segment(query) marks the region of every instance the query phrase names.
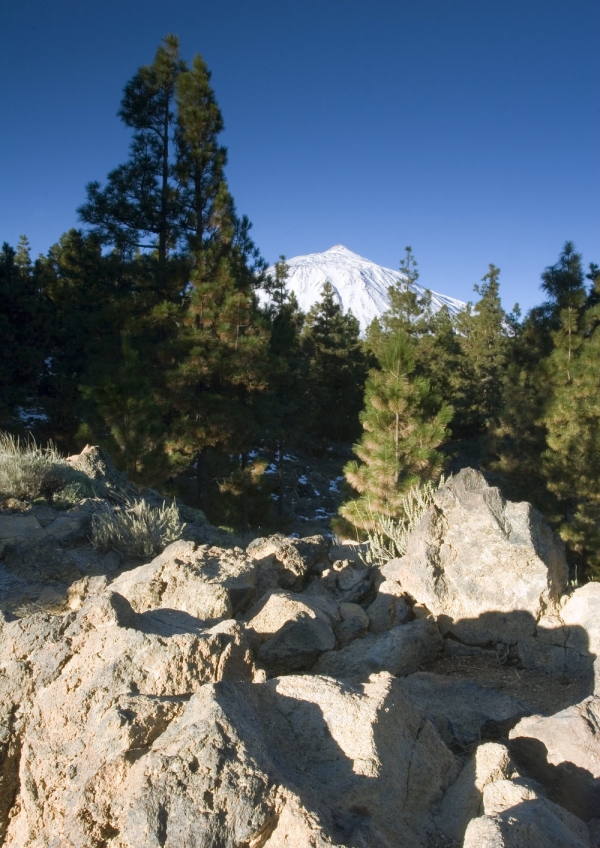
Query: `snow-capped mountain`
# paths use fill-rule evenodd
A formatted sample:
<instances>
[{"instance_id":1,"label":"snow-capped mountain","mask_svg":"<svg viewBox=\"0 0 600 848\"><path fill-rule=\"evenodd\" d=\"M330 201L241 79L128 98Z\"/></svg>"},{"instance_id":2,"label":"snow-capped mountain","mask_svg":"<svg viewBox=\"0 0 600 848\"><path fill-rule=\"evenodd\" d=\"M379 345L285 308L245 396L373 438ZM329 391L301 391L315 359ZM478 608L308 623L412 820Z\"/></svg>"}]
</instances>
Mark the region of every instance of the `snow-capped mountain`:
<instances>
[{"instance_id":1,"label":"snow-capped mountain","mask_svg":"<svg viewBox=\"0 0 600 848\"><path fill-rule=\"evenodd\" d=\"M401 273L378 265L354 253L342 245L337 245L324 252L295 257L285 261L289 267L288 288L294 292L303 311L307 311L321 296L323 283L327 280L332 284L343 311L351 310L360 323L363 332L373 318L381 315L388 307L388 288L404 277ZM436 311L445 305L454 314L466 304L454 298L432 292L432 307ZM415 283L411 288L420 295L426 290ZM275 273L273 265L267 272Z\"/></svg>"}]
</instances>

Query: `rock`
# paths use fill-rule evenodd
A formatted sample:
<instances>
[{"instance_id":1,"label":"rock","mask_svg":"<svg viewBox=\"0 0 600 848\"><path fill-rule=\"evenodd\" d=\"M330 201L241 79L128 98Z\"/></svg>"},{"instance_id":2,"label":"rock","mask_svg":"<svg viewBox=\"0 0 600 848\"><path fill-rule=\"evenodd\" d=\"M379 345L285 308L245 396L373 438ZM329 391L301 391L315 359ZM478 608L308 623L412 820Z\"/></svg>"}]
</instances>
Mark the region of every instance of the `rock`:
<instances>
[{"instance_id":1,"label":"rock","mask_svg":"<svg viewBox=\"0 0 600 848\"><path fill-rule=\"evenodd\" d=\"M126 597L137 612L162 608L176 609L207 622L231 618L235 612L246 605L253 596L256 577L256 564L244 557L239 549L233 551L197 546L191 542L176 541L170 545L150 563L124 573L111 584L112 590Z\"/></svg>"},{"instance_id":2,"label":"rock","mask_svg":"<svg viewBox=\"0 0 600 848\"><path fill-rule=\"evenodd\" d=\"M466 749L483 739L492 740L504 735L515 720L531 711L527 704L521 700L499 691L491 683L454 675L447 676L426 672L419 672L403 680L403 690L425 713L435 725L447 744L453 748Z\"/></svg>"},{"instance_id":3,"label":"rock","mask_svg":"<svg viewBox=\"0 0 600 848\"><path fill-rule=\"evenodd\" d=\"M396 689L389 677L383 676L357 689L321 678L289 677L253 686L222 684L204 687L127 772L127 793L104 780L101 789L108 800L97 804L93 822L117 829L122 848L141 844L170 846L192 844L200 848L218 845L294 846L359 845L381 848L398 845L425 846L430 819L426 810L456 772L456 763L432 728ZM71 821L76 817L65 804Z\"/></svg>"},{"instance_id":4,"label":"rock","mask_svg":"<svg viewBox=\"0 0 600 848\"><path fill-rule=\"evenodd\" d=\"M433 503L409 538L405 557L389 562L382 570L385 579L399 582L405 591L436 615L446 617L445 629L470 645L501 641L512 644L534 632L536 623L546 610L555 607L566 588L567 568L563 544L540 514L527 503L505 502L497 488L488 486L482 474L471 469L464 469L437 492Z\"/></svg>"},{"instance_id":5,"label":"rock","mask_svg":"<svg viewBox=\"0 0 600 848\"><path fill-rule=\"evenodd\" d=\"M306 585L310 574L321 572L331 546L328 540L322 536L315 536L302 539L293 539L279 535L266 538L255 539L247 548L248 556L259 563L261 574L260 584L263 589L273 588L269 580L269 576L281 588L299 591Z\"/></svg>"},{"instance_id":6,"label":"rock","mask_svg":"<svg viewBox=\"0 0 600 848\"><path fill-rule=\"evenodd\" d=\"M402 595L402 590L399 584L389 581L385 581L379 586L375 600L369 605L366 611L369 619L369 628L371 632L379 634L387 631L392 627L406 623L411 615L411 610Z\"/></svg>"},{"instance_id":7,"label":"rock","mask_svg":"<svg viewBox=\"0 0 600 848\"><path fill-rule=\"evenodd\" d=\"M90 478L115 488L125 488L127 484L127 475L123 472L119 472L114 465L108 453L99 447L87 445L79 455L69 456L66 460L73 469L80 471Z\"/></svg>"},{"instance_id":8,"label":"rock","mask_svg":"<svg viewBox=\"0 0 600 848\"><path fill-rule=\"evenodd\" d=\"M0 728L0 774L11 806L15 791L20 790L16 806L23 811L5 845L49 844L60 833L52 822L53 812L44 831L44 809L53 807L50 798L62 792L73 807L73 817L90 802L90 789L83 778L86 774L101 787L106 763L122 750L138 751L163 731L166 719L182 709L187 699L205 683L221 679L251 680L254 668L241 625L229 620L204 631L185 626L186 614L167 610L137 614L122 596L105 590L104 594L87 596L78 612L62 616L37 615L4 624L0 640ZM65 844L96 846L91 834L80 840L75 831L71 844L65 835ZM8 811L0 806L0 833L8 824ZM184 617L173 623L170 613Z\"/></svg>"},{"instance_id":9,"label":"rock","mask_svg":"<svg viewBox=\"0 0 600 848\"><path fill-rule=\"evenodd\" d=\"M57 540L48 535L42 529L39 534L24 541L11 543L5 548L3 560L6 566L12 573L26 581L59 581L70 582L79 578L80 574L70 553L64 550Z\"/></svg>"},{"instance_id":10,"label":"rock","mask_svg":"<svg viewBox=\"0 0 600 848\"><path fill-rule=\"evenodd\" d=\"M517 764L545 786L551 799L585 820L589 819L600 810L600 697L594 696L548 717L532 716L522 719L510 732L510 750Z\"/></svg>"},{"instance_id":11,"label":"rock","mask_svg":"<svg viewBox=\"0 0 600 848\"><path fill-rule=\"evenodd\" d=\"M340 604L339 610L342 620L345 621L357 619L361 624L363 629L367 629L369 625L369 619L367 614L362 607L357 604L344 602Z\"/></svg>"},{"instance_id":12,"label":"rock","mask_svg":"<svg viewBox=\"0 0 600 848\"><path fill-rule=\"evenodd\" d=\"M540 797L537 791L528 781L501 779L485 786L483 792L483 812L488 816L492 817L511 808L528 801L536 800Z\"/></svg>"},{"instance_id":13,"label":"rock","mask_svg":"<svg viewBox=\"0 0 600 848\"><path fill-rule=\"evenodd\" d=\"M336 624L334 630L336 639L339 647L344 647L352 643L355 639L362 638L365 634L369 625L369 620L363 608L357 604L349 603L342 603L339 608L342 619L340 623Z\"/></svg>"},{"instance_id":14,"label":"rock","mask_svg":"<svg viewBox=\"0 0 600 848\"><path fill-rule=\"evenodd\" d=\"M264 642L271 637L287 623L299 620L303 618L312 619L319 619L328 625L332 622L330 616L312 599L283 590L276 590L265 595L252 607L248 611L245 616L248 628L256 632Z\"/></svg>"},{"instance_id":15,"label":"rock","mask_svg":"<svg viewBox=\"0 0 600 848\"><path fill-rule=\"evenodd\" d=\"M287 622L269 639L261 647L258 652L258 662L266 671L269 676L277 676L311 668L318 657L326 651L331 651L335 644L335 638L332 630L328 623L317 617L301 616L295 620Z\"/></svg>"},{"instance_id":16,"label":"rock","mask_svg":"<svg viewBox=\"0 0 600 848\"><path fill-rule=\"evenodd\" d=\"M313 673L358 680L366 680L370 674L385 671L397 676L410 674L416 671L422 663L432 659L441 650L442 642L439 632L433 621L422 621L409 623L392 629L382 635L369 635L340 650L322 655L313 667Z\"/></svg>"},{"instance_id":17,"label":"rock","mask_svg":"<svg viewBox=\"0 0 600 848\"><path fill-rule=\"evenodd\" d=\"M36 539L43 538L45 535L43 527L35 516L31 514L26 515L16 514L11 515L0 515L0 541L17 542L29 539Z\"/></svg>"},{"instance_id":18,"label":"rock","mask_svg":"<svg viewBox=\"0 0 600 848\"><path fill-rule=\"evenodd\" d=\"M593 662L595 682L594 687L594 693L600 695L600 582L591 582L575 590L566 602L561 611L561 618L568 630L566 647L578 653Z\"/></svg>"},{"instance_id":19,"label":"rock","mask_svg":"<svg viewBox=\"0 0 600 848\"><path fill-rule=\"evenodd\" d=\"M492 818L486 816L474 819L470 822L466 832L463 848L543 848L590 848L589 836L585 824L558 806L544 798L521 803Z\"/></svg>"},{"instance_id":20,"label":"rock","mask_svg":"<svg viewBox=\"0 0 600 848\"><path fill-rule=\"evenodd\" d=\"M484 788L494 781L502 781L513 774L514 769L511 763L508 750L504 745L490 742L479 745L466 762L457 779L447 790L435 816L435 822L440 831L457 843L462 843L469 821L479 815L482 805Z\"/></svg>"}]
</instances>

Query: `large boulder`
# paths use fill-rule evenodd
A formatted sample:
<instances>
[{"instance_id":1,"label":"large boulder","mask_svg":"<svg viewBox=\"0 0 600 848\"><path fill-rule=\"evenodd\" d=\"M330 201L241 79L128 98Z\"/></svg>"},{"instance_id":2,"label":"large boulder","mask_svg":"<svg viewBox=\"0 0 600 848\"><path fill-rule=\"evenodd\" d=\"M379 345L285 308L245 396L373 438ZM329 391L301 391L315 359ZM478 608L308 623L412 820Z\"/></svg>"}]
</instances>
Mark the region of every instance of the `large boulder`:
<instances>
[{"instance_id":1,"label":"large boulder","mask_svg":"<svg viewBox=\"0 0 600 848\"><path fill-rule=\"evenodd\" d=\"M385 579L399 582L405 591L441 619L444 629L470 645L491 642L516 643L520 637L534 634L536 623L545 611L556 606L567 585L567 567L563 544L540 514L527 503L506 502L497 488L489 486L482 474L472 469L464 469L455 477L450 479L436 494L433 503L409 538L405 557L391 561L382 569Z\"/></svg>"},{"instance_id":2,"label":"large boulder","mask_svg":"<svg viewBox=\"0 0 600 848\"><path fill-rule=\"evenodd\" d=\"M214 622L228 618L252 600L256 578L256 564L237 549L232 551L204 546L197 546L194 542L175 541L151 562L124 573L111 584L111 589L126 598L137 612L162 608L170 608L183 611L206 622Z\"/></svg>"},{"instance_id":3,"label":"large boulder","mask_svg":"<svg viewBox=\"0 0 600 848\"><path fill-rule=\"evenodd\" d=\"M514 806L510 806L493 815L476 818L469 823L462 848L590 848L590 841L588 829L582 821L546 798L538 797L525 788L519 793L514 787L510 793L505 789L506 799L518 800ZM496 803L500 800L499 792L495 798ZM488 796L493 797L490 791Z\"/></svg>"},{"instance_id":4,"label":"large boulder","mask_svg":"<svg viewBox=\"0 0 600 848\"><path fill-rule=\"evenodd\" d=\"M310 669L314 664L316 659L326 651L331 651L335 645L335 636L328 622L316 617L302 616L294 620L287 622L269 639L260 648L258 652L258 663L270 677Z\"/></svg>"},{"instance_id":5,"label":"large boulder","mask_svg":"<svg viewBox=\"0 0 600 848\"><path fill-rule=\"evenodd\" d=\"M236 621L226 621L204 630L198 628L198 620L182 612L162 610L136 613L124 597L107 590L87 597L79 611L60 616L39 614L11 622L3 621L0 640L0 835L6 829L17 792L17 807L23 811L7 844L18 846L33 844L36 833L44 831L44 816L54 817L52 798L70 784L82 795L78 806L85 805L86 786L73 780L78 773L100 772L118 750L139 750L164 729L166 718L182 710L189 696L206 684L224 679L251 680L254 673L253 661L241 627ZM60 838L62 831L49 825L45 837L34 844L49 845L52 838ZM88 841L64 840L65 845L97 845L90 836Z\"/></svg>"},{"instance_id":6,"label":"large boulder","mask_svg":"<svg viewBox=\"0 0 600 848\"><path fill-rule=\"evenodd\" d=\"M583 819L588 820L600 812L600 697L590 697L579 703L550 716L532 716L524 718L510 731L510 750L517 764L546 786L550 798Z\"/></svg>"},{"instance_id":7,"label":"large boulder","mask_svg":"<svg viewBox=\"0 0 600 848\"><path fill-rule=\"evenodd\" d=\"M189 844L199 847L257 845L269 848L287 845L312 846L350 845L390 848L397 845L425 846L433 826L428 810L457 773L457 762L419 711L403 699L394 681L384 675L356 688L323 678L289 677L254 686L221 684L202 688L126 773L127 792L111 784L105 778L95 799L94 824L117 830L122 847L142 845L171 847ZM65 807L72 822L77 817Z\"/></svg>"},{"instance_id":8,"label":"large boulder","mask_svg":"<svg viewBox=\"0 0 600 848\"><path fill-rule=\"evenodd\" d=\"M303 618L318 619L329 625L339 618L331 609L322 605L317 601L303 594L297 594L283 590L276 590L266 594L248 610L245 616L247 627L255 632L263 642L270 638L286 624Z\"/></svg>"},{"instance_id":9,"label":"large boulder","mask_svg":"<svg viewBox=\"0 0 600 848\"><path fill-rule=\"evenodd\" d=\"M417 671L422 664L435 658L443 646L437 625L430 618L396 627L381 635L368 635L362 639L358 639L340 650L327 652L320 657L312 668L314 673L340 678L364 680L374 673L385 671L397 676L411 674Z\"/></svg>"},{"instance_id":10,"label":"large boulder","mask_svg":"<svg viewBox=\"0 0 600 848\"><path fill-rule=\"evenodd\" d=\"M306 585L311 574L320 573L328 562L327 557L332 544L323 536L315 536L297 539L276 535L271 537L255 539L247 548L247 555L259 565L259 585L266 591L277 586L299 592Z\"/></svg>"},{"instance_id":11,"label":"large boulder","mask_svg":"<svg viewBox=\"0 0 600 848\"><path fill-rule=\"evenodd\" d=\"M575 652L592 664L594 669L594 692L600 696L600 582L591 582L574 591L565 604L561 611L561 617L567 631L566 647Z\"/></svg>"},{"instance_id":12,"label":"large boulder","mask_svg":"<svg viewBox=\"0 0 600 848\"><path fill-rule=\"evenodd\" d=\"M403 680L403 690L433 722L448 745L458 750L467 750L482 739L492 740L505 736L509 729L516 720L530 711L524 701L499 690L489 681L480 681L457 675L446 676L428 672L418 672Z\"/></svg>"}]
</instances>

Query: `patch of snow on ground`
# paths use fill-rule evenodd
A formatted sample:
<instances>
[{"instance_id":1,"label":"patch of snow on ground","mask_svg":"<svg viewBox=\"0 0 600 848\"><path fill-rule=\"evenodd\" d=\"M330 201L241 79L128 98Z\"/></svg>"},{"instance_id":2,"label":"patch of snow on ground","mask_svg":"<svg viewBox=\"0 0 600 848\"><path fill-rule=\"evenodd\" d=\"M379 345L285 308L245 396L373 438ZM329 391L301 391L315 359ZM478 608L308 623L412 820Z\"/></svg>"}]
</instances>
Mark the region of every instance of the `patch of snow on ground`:
<instances>
[{"instance_id":1,"label":"patch of snow on ground","mask_svg":"<svg viewBox=\"0 0 600 848\"><path fill-rule=\"evenodd\" d=\"M307 479L306 475L301 475L298 479L297 483L304 485L308 483L308 479Z\"/></svg>"},{"instance_id":2,"label":"patch of snow on ground","mask_svg":"<svg viewBox=\"0 0 600 848\"><path fill-rule=\"evenodd\" d=\"M344 476L340 476L330 481L329 486L329 491L333 493L339 493L339 483L344 480Z\"/></svg>"},{"instance_id":3,"label":"patch of snow on ground","mask_svg":"<svg viewBox=\"0 0 600 848\"><path fill-rule=\"evenodd\" d=\"M26 409L19 406L17 409L18 419L26 425L42 421L49 421L48 417L45 413L39 412L36 408Z\"/></svg>"},{"instance_id":4,"label":"patch of snow on ground","mask_svg":"<svg viewBox=\"0 0 600 848\"><path fill-rule=\"evenodd\" d=\"M264 474L273 474L277 473L277 466L272 463L265 469Z\"/></svg>"}]
</instances>

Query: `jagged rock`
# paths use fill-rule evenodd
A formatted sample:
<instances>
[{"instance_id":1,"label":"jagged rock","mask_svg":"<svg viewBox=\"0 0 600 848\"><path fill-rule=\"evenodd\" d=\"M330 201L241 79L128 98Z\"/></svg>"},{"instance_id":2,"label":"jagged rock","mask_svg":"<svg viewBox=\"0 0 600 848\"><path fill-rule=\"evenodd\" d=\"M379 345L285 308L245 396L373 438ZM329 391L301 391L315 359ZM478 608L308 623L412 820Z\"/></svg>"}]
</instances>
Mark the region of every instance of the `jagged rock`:
<instances>
[{"instance_id":1,"label":"jagged rock","mask_svg":"<svg viewBox=\"0 0 600 848\"><path fill-rule=\"evenodd\" d=\"M317 658L326 651L331 651L335 644L335 637L329 624L321 618L302 615L292 621L288 621L270 638L261 646L258 652L258 664L265 669L269 676L275 676L310 669Z\"/></svg>"},{"instance_id":2,"label":"jagged rock","mask_svg":"<svg viewBox=\"0 0 600 848\"><path fill-rule=\"evenodd\" d=\"M358 845L387 848L398 845L425 846L430 819L426 810L456 773L456 763L428 722L404 699L387 675L358 688L319 678L289 677L256 686L220 685L204 687L127 772L127 793L104 780L101 789L111 803L97 803L92 821L116 828L122 848L140 845L173 847L188 844L203 848L219 845L293 846Z\"/></svg>"},{"instance_id":3,"label":"jagged rock","mask_svg":"<svg viewBox=\"0 0 600 848\"><path fill-rule=\"evenodd\" d=\"M370 631L377 634L385 632L392 627L406 623L410 619L411 611L402 594L402 590L399 584L389 581L384 581L379 586L375 600L369 605L366 611L369 619L369 627Z\"/></svg>"},{"instance_id":4,"label":"jagged rock","mask_svg":"<svg viewBox=\"0 0 600 848\"><path fill-rule=\"evenodd\" d=\"M320 604L308 597L283 590L276 590L264 596L246 613L245 618L248 627L257 633L264 642L283 627L286 623L296 621L302 618L315 619L321 619L324 623L329 625L335 617L323 609Z\"/></svg>"},{"instance_id":5,"label":"jagged rock","mask_svg":"<svg viewBox=\"0 0 600 848\"><path fill-rule=\"evenodd\" d=\"M411 674L417 670L421 664L434 658L441 649L442 641L437 627L432 620L416 621L392 629L380 636L370 635L354 642L341 650L329 652L321 656L313 667L313 673L358 680L366 680L370 674L382 671L387 671L396 676Z\"/></svg>"},{"instance_id":6,"label":"jagged rock","mask_svg":"<svg viewBox=\"0 0 600 848\"><path fill-rule=\"evenodd\" d=\"M205 621L216 621L232 617L235 612L246 605L253 597L256 578L256 564L245 557L239 549L231 551L205 546L197 546L191 542L176 541L170 545L150 563L124 573L111 584L111 589L128 599L135 611L140 612L161 608L170 608L180 610Z\"/></svg>"},{"instance_id":7,"label":"jagged rock","mask_svg":"<svg viewBox=\"0 0 600 848\"><path fill-rule=\"evenodd\" d=\"M408 697L412 698L433 722L448 745L464 750L484 738L491 739L506 735L512 722L531 711L524 701L501 692L490 683L457 676L445 676L428 672L419 672L405 679L403 687Z\"/></svg>"},{"instance_id":8,"label":"jagged rock","mask_svg":"<svg viewBox=\"0 0 600 848\"><path fill-rule=\"evenodd\" d=\"M526 769L528 773L545 786L551 799L585 820L589 819L600 810L600 697L594 696L550 716L544 717L538 715L524 718L510 731L511 751L518 765Z\"/></svg>"},{"instance_id":9,"label":"jagged rock","mask_svg":"<svg viewBox=\"0 0 600 848\"><path fill-rule=\"evenodd\" d=\"M265 591L273 587L273 582L282 588L299 591L305 586L311 573L319 573L323 570L331 544L324 536L307 537L303 539L293 539L278 535L270 537L256 539L247 548L248 556L259 563L262 574L261 587Z\"/></svg>"},{"instance_id":10,"label":"jagged rock","mask_svg":"<svg viewBox=\"0 0 600 848\"><path fill-rule=\"evenodd\" d=\"M600 696L600 582L591 582L573 592L561 610L561 618L568 630L566 646L593 662L595 682L594 692Z\"/></svg>"},{"instance_id":11,"label":"jagged rock","mask_svg":"<svg viewBox=\"0 0 600 848\"><path fill-rule=\"evenodd\" d=\"M126 474L117 470L109 455L104 450L97 446L86 445L79 455L75 455L67 458L69 465L76 470L83 472L87 477L115 488L126 488L128 480Z\"/></svg>"},{"instance_id":12,"label":"jagged rock","mask_svg":"<svg viewBox=\"0 0 600 848\"><path fill-rule=\"evenodd\" d=\"M527 503L505 502L497 488L488 486L482 474L471 469L464 469L437 492L433 503L409 538L405 556L389 562L382 570L385 579L398 581L405 591L437 616L443 616L442 626L466 643L481 644L500 641L511 644L534 633L536 623L546 610L555 606L567 583L567 568L563 544L540 514Z\"/></svg>"},{"instance_id":13,"label":"jagged rock","mask_svg":"<svg viewBox=\"0 0 600 848\"><path fill-rule=\"evenodd\" d=\"M3 625L0 643L0 754L5 754L0 773L8 793L9 807L18 786L20 815L6 844L22 847L45 835L42 845L62 836L52 823L51 798L64 790L75 810L86 806L90 790L85 781L74 780L78 773L87 774L94 785L94 774L102 777L105 763L115 756L115 750L144 748L160 731L166 715L176 714L191 694L207 683L222 679L252 680L253 663L241 626L231 620L204 631L196 620L178 611L135 612L122 596L106 591L100 595L89 595L78 612L54 617L40 614ZM65 840L65 845L97 845L88 834L87 841ZM0 831L8 825L8 809L1 810ZM132 711L128 703L142 704ZM44 826L44 815L51 816Z\"/></svg>"},{"instance_id":14,"label":"jagged rock","mask_svg":"<svg viewBox=\"0 0 600 848\"><path fill-rule=\"evenodd\" d=\"M485 816L471 820L466 831L463 848L543 848L590 848L589 834L586 825L579 819L544 797L519 803L492 817Z\"/></svg>"},{"instance_id":15,"label":"jagged rock","mask_svg":"<svg viewBox=\"0 0 600 848\"><path fill-rule=\"evenodd\" d=\"M462 843L469 821L480 814L484 789L493 781L502 781L511 776L514 770L508 750L504 745L490 742L479 745L466 762L456 780L447 790L435 816L435 822L440 831L457 843Z\"/></svg>"},{"instance_id":16,"label":"jagged rock","mask_svg":"<svg viewBox=\"0 0 600 848\"><path fill-rule=\"evenodd\" d=\"M342 621L335 626L334 631L339 648L351 644L355 639L364 637L369 625L369 620L363 608L358 604L342 602L339 608Z\"/></svg>"}]
</instances>

